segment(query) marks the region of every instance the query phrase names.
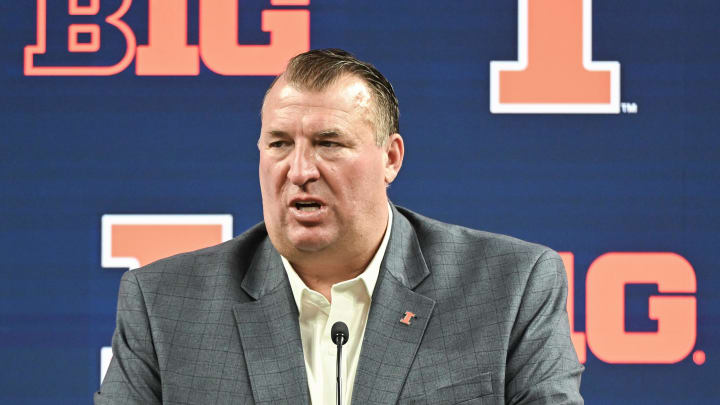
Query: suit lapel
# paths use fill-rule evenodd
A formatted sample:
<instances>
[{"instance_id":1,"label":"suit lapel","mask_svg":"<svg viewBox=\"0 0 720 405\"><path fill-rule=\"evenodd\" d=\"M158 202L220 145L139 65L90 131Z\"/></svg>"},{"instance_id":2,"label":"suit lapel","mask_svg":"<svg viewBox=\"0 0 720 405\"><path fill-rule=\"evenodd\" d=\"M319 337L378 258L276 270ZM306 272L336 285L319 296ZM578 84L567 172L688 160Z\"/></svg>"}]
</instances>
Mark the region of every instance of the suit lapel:
<instances>
[{"instance_id":1,"label":"suit lapel","mask_svg":"<svg viewBox=\"0 0 720 405\"><path fill-rule=\"evenodd\" d=\"M404 216L393 207L393 228L372 299L372 303L366 328L353 390L352 403L392 404L396 403L416 354L436 302L412 290L430 274L422 254L417 237L412 226ZM409 320L409 325L399 322L406 317L406 312L411 312L416 315Z\"/></svg>"},{"instance_id":2,"label":"suit lapel","mask_svg":"<svg viewBox=\"0 0 720 405\"><path fill-rule=\"evenodd\" d=\"M307 379L298 322L298 312L279 255L272 246L268 238L259 247L242 283L242 288L256 300L235 305L233 309L244 352L247 369L254 397L256 403L308 403L309 396Z\"/></svg>"}]
</instances>

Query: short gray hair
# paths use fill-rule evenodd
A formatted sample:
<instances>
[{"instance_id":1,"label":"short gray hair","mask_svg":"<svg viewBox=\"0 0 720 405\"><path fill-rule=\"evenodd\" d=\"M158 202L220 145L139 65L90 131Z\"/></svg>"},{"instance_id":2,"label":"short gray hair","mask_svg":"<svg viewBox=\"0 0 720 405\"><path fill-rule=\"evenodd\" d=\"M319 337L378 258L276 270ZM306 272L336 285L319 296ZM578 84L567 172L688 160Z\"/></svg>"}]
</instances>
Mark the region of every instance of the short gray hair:
<instances>
[{"instance_id":1,"label":"short gray hair","mask_svg":"<svg viewBox=\"0 0 720 405\"><path fill-rule=\"evenodd\" d=\"M369 87L374 97L376 143L380 146L384 145L391 134L399 133L399 110L397 97L391 84L372 64L361 61L348 52L340 49L331 48L327 49L311 50L293 57L288 63L285 72L278 76L268 89L266 95L281 75L289 83L300 88L315 91L322 91L344 75L350 74L361 78Z\"/></svg>"}]
</instances>

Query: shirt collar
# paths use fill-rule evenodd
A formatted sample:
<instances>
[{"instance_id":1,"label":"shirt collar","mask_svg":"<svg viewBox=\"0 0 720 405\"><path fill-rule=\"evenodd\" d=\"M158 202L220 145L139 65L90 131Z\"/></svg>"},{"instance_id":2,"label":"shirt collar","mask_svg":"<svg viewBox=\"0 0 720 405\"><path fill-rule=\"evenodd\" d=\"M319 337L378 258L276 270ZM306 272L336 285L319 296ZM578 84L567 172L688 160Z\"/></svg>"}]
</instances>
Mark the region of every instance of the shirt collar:
<instances>
[{"instance_id":1,"label":"shirt collar","mask_svg":"<svg viewBox=\"0 0 720 405\"><path fill-rule=\"evenodd\" d=\"M373 258L363 272L355 278L338 283L333 286L335 286L357 282L357 280L362 280L367 292L369 298L373 293L379 274L380 267L387 247L392 226L393 212L388 202L388 221L382 241ZM301 299L304 291L310 292L310 290L298 275L290 263L285 257L281 255L281 259L289 280L295 302L299 311L301 310Z\"/></svg>"}]
</instances>

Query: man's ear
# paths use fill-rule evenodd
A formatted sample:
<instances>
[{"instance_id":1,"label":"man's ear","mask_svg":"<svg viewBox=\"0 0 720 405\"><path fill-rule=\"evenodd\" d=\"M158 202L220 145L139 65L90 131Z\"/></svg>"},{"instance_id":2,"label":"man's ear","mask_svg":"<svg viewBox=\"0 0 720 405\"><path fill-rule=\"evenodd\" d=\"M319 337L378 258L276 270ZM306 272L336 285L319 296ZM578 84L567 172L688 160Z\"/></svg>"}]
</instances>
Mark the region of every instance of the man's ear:
<instances>
[{"instance_id":1,"label":"man's ear","mask_svg":"<svg viewBox=\"0 0 720 405\"><path fill-rule=\"evenodd\" d=\"M403 139L399 133L395 133L390 135L385 144L385 181L388 185L394 181L398 174L402 165L404 154L404 143Z\"/></svg>"}]
</instances>

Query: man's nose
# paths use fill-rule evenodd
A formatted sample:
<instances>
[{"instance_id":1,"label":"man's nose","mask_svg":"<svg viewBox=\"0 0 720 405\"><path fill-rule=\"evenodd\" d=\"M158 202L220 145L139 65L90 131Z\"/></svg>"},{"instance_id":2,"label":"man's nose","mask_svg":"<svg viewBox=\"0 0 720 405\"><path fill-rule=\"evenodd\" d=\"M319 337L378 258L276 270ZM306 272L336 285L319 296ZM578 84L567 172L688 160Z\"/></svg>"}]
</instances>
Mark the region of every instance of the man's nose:
<instances>
[{"instance_id":1,"label":"man's nose","mask_svg":"<svg viewBox=\"0 0 720 405\"><path fill-rule=\"evenodd\" d=\"M294 184L301 187L310 182L316 181L319 177L319 174L316 163L316 157L313 149L311 146L300 143L294 149L290 161L290 167L288 173L288 179Z\"/></svg>"}]
</instances>

